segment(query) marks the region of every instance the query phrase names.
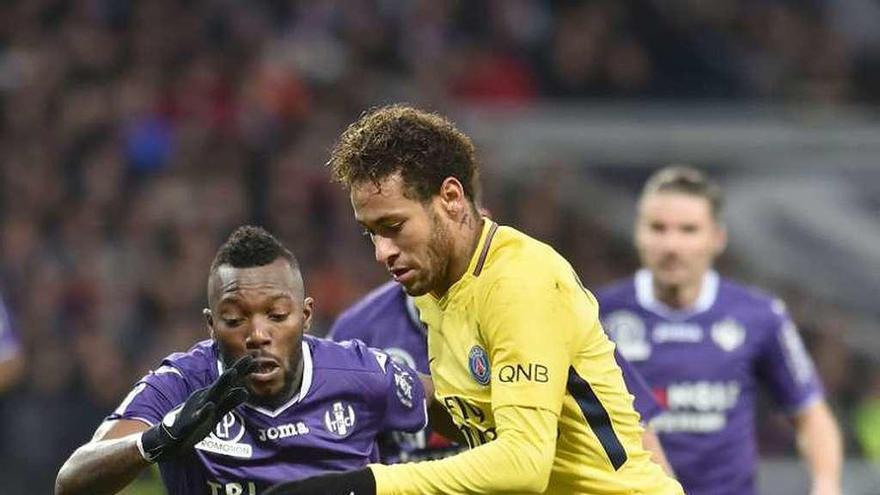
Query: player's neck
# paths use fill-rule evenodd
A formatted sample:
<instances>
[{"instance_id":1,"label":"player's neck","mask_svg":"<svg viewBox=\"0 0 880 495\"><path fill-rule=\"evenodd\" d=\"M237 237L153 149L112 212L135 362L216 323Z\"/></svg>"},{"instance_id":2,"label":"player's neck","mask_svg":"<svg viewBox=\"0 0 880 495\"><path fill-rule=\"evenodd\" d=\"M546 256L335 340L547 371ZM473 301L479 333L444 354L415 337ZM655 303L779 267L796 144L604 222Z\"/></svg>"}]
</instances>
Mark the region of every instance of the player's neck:
<instances>
[{"instance_id":1,"label":"player's neck","mask_svg":"<svg viewBox=\"0 0 880 495\"><path fill-rule=\"evenodd\" d=\"M459 280L464 275L477 248L483 229L484 219L478 214L468 211L461 220L451 227L451 233L454 239L453 250L447 272L448 276L445 283L432 292L436 297L441 298L448 292L449 288Z\"/></svg>"},{"instance_id":2,"label":"player's neck","mask_svg":"<svg viewBox=\"0 0 880 495\"><path fill-rule=\"evenodd\" d=\"M693 307L696 303L701 293L703 281L703 277L701 277L693 283L679 284L663 284L654 277L653 288L655 298L667 306L674 309L685 309Z\"/></svg>"}]
</instances>

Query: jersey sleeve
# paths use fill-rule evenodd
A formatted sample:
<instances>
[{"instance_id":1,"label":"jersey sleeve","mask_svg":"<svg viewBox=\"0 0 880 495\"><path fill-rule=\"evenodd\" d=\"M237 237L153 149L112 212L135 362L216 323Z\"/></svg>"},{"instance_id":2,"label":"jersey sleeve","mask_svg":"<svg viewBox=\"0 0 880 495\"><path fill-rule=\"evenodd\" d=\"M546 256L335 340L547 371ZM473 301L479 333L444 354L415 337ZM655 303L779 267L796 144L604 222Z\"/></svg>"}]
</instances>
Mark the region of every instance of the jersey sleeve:
<instances>
[{"instance_id":1,"label":"jersey sleeve","mask_svg":"<svg viewBox=\"0 0 880 495\"><path fill-rule=\"evenodd\" d=\"M405 365L397 363L385 353L374 349L368 350L375 358L378 365L382 370L380 393L385 407L385 413L383 425L384 430L415 432L422 430L428 423L427 406L424 387L416 372Z\"/></svg>"},{"instance_id":2,"label":"jersey sleeve","mask_svg":"<svg viewBox=\"0 0 880 495\"><path fill-rule=\"evenodd\" d=\"M114 412L105 419L110 420L126 419L141 421L151 426L159 423L166 414L175 407L185 401L189 394L189 388L180 371L171 365L165 364L148 374L137 383L123 400Z\"/></svg>"},{"instance_id":3,"label":"jersey sleeve","mask_svg":"<svg viewBox=\"0 0 880 495\"><path fill-rule=\"evenodd\" d=\"M663 410L655 398L651 390L639 372L615 349L614 354L616 360L622 371L624 380L629 391L634 397L634 407L641 417L642 424L646 424L661 413Z\"/></svg>"},{"instance_id":4,"label":"jersey sleeve","mask_svg":"<svg viewBox=\"0 0 880 495\"><path fill-rule=\"evenodd\" d=\"M461 453L439 460L400 464L388 466L376 464L369 465L376 480L377 495L428 495L454 493L486 494L491 493L541 493L546 489L553 463L557 430L557 418L555 414L545 409L522 407L504 407L496 410L497 439Z\"/></svg>"},{"instance_id":5,"label":"jersey sleeve","mask_svg":"<svg viewBox=\"0 0 880 495\"><path fill-rule=\"evenodd\" d=\"M485 342L489 356L491 376L491 401L493 410L507 406L540 407L551 411L558 416L561 412L571 358L568 351L572 348L572 330L576 317L571 306L564 300L569 294L560 294L564 289L548 275L534 278L510 278L497 280L488 292L479 317L480 333Z\"/></svg>"},{"instance_id":6,"label":"jersey sleeve","mask_svg":"<svg viewBox=\"0 0 880 495\"><path fill-rule=\"evenodd\" d=\"M812 361L802 341L796 326L780 301L773 303L773 310L768 337L765 341L757 362L757 375L768 387L775 401L788 412L795 413L822 398L824 394L820 380L816 372Z\"/></svg>"}]
</instances>

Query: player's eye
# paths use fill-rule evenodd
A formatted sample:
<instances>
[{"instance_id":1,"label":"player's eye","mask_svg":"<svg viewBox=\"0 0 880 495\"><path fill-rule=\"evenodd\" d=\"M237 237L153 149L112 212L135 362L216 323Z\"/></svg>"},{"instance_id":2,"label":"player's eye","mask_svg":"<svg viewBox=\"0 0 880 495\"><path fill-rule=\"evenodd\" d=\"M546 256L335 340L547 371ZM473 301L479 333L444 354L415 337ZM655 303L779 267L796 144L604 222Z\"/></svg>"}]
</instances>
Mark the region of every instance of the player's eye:
<instances>
[{"instance_id":1,"label":"player's eye","mask_svg":"<svg viewBox=\"0 0 880 495\"><path fill-rule=\"evenodd\" d=\"M244 318L222 318L222 320L227 327L236 327L243 323L244 322Z\"/></svg>"},{"instance_id":2,"label":"player's eye","mask_svg":"<svg viewBox=\"0 0 880 495\"><path fill-rule=\"evenodd\" d=\"M399 233L402 229L405 222L404 221L395 222L381 226L381 231L382 235L387 237Z\"/></svg>"},{"instance_id":3,"label":"player's eye","mask_svg":"<svg viewBox=\"0 0 880 495\"><path fill-rule=\"evenodd\" d=\"M285 321L288 317L290 313L271 313L269 316L270 319L274 321L279 322Z\"/></svg>"}]
</instances>

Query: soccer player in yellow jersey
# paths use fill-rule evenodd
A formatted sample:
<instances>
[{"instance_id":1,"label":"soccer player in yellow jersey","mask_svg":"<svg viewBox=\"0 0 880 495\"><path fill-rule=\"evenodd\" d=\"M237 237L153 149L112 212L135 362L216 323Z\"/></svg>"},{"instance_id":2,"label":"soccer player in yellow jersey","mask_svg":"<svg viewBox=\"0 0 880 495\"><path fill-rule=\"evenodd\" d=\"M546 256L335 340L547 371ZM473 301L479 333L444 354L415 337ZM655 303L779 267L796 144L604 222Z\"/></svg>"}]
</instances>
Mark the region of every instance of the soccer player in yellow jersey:
<instances>
[{"instance_id":1,"label":"soccer player in yellow jersey","mask_svg":"<svg viewBox=\"0 0 880 495\"><path fill-rule=\"evenodd\" d=\"M640 421L613 356L613 347L599 323L597 301L583 288L569 263L549 246L479 215L474 201L478 171L472 141L443 117L404 106L389 106L367 113L345 131L333 151L329 164L335 179L348 187L355 216L374 243L376 257L412 297L428 327L429 355L436 406L444 408L471 449L446 459L390 466L372 464L362 470L295 481L269 491L273 494L406 495L461 493L628 494L674 495L683 493L679 484L664 473L642 446Z\"/></svg>"}]
</instances>

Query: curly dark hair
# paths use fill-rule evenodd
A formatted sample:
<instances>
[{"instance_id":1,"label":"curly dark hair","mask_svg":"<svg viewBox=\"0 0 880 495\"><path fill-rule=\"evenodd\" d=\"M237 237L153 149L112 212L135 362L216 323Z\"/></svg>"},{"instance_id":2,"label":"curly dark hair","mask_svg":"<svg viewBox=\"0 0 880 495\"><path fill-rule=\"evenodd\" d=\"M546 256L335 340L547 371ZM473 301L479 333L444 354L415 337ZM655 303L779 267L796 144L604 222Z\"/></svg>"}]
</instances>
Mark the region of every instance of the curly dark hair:
<instances>
[{"instance_id":1,"label":"curly dark hair","mask_svg":"<svg viewBox=\"0 0 880 495\"><path fill-rule=\"evenodd\" d=\"M236 268L248 268L268 265L279 258L284 258L294 270L298 270L299 264L293 253L289 250L269 232L260 226L245 225L235 229L223 245L219 248L211 265L210 273L214 273L220 265L230 265Z\"/></svg>"},{"instance_id":2,"label":"curly dark hair","mask_svg":"<svg viewBox=\"0 0 880 495\"><path fill-rule=\"evenodd\" d=\"M676 192L701 197L707 200L710 205L712 216L717 220L721 217L724 204L723 192L720 186L703 172L693 167L681 165L670 165L659 170L652 174L646 182L642 191L642 198L650 193L663 192Z\"/></svg>"},{"instance_id":3,"label":"curly dark hair","mask_svg":"<svg viewBox=\"0 0 880 495\"><path fill-rule=\"evenodd\" d=\"M406 187L404 194L413 199L425 202L438 193L442 182L448 177L454 177L462 183L466 197L476 203L478 169L473 142L447 119L439 115L403 105L391 105L370 110L349 126L340 137L331 153L328 163L333 179L348 188L365 181L371 181L376 184L399 171Z\"/></svg>"}]
</instances>

